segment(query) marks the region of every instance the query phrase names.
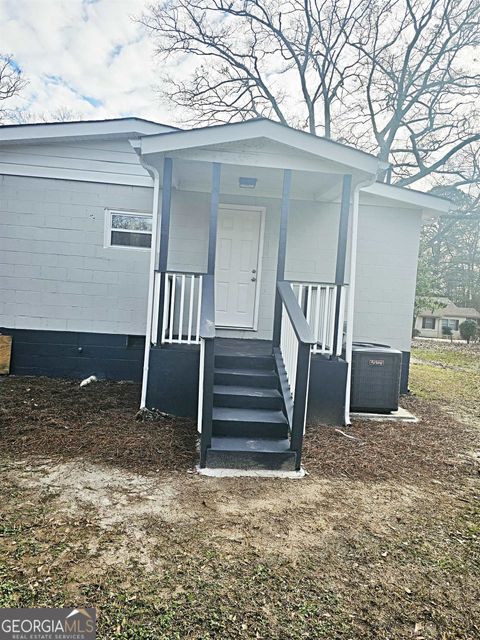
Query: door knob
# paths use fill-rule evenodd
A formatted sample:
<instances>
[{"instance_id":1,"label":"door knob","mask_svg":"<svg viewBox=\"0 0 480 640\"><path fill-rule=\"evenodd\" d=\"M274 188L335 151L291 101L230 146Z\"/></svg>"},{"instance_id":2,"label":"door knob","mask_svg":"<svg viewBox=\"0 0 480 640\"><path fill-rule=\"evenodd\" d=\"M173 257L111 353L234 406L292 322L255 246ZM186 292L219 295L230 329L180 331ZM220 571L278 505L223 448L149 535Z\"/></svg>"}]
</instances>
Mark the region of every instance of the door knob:
<instances>
[{"instance_id":1,"label":"door knob","mask_svg":"<svg viewBox=\"0 0 480 640\"><path fill-rule=\"evenodd\" d=\"M253 282L255 282L257 280L256 277L252 277L251 280Z\"/></svg>"},{"instance_id":2,"label":"door knob","mask_svg":"<svg viewBox=\"0 0 480 640\"><path fill-rule=\"evenodd\" d=\"M256 274L256 269L252 269L252 271L250 271L254 274Z\"/></svg>"}]
</instances>

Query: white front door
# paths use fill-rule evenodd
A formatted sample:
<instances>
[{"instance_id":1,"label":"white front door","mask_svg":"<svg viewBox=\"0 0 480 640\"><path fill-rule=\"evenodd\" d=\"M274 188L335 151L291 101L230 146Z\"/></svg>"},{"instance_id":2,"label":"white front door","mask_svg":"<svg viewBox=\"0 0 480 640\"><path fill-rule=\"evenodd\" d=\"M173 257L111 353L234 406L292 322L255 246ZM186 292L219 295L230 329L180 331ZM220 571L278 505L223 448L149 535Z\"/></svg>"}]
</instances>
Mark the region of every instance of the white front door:
<instances>
[{"instance_id":1,"label":"white front door","mask_svg":"<svg viewBox=\"0 0 480 640\"><path fill-rule=\"evenodd\" d=\"M218 224L215 275L216 289L216 326L249 329L255 329L260 267L264 209L225 205L220 205L218 215Z\"/></svg>"}]
</instances>

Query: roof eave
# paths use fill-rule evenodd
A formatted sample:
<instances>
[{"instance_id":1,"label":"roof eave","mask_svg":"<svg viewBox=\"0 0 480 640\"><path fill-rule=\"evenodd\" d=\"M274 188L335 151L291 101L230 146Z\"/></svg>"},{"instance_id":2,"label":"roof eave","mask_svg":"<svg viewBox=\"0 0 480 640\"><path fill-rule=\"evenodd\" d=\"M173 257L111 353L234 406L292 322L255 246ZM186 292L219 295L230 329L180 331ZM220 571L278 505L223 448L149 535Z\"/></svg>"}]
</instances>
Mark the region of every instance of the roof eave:
<instances>
[{"instance_id":1,"label":"roof eave","mask_svg":"<svg viewBox=\"0 0 480 640\"><path fill-rule=\"evenodd\" d=\"M372 195L400 202L421 209L425 217L436 217L449 213L453 208L452 203L448 200L441 197L410 189L377 182L361 191Z\"/></svg>"},{"instance_id":2,"label":"roof eave","mask_svg":"<svg viewBox=\"0 0 480 640\"><path fill-rule=\"evenodd\" d=\"M258 138L268 138L274 141L365 173L376 175L379 170L388 166L380 162L375 156L329 140L315 136L306 132L299 131L269 120L259 119L240 123L195 129L187 131L170 132L165 134L142 137L141 142L141 152L143 156L165 153L210 146L233 142L240 142Z\"/></svg>"},{"instance_id":3,"label":"roof eave","mask_svg":"<svg viewBox=\"0 0 480 640\"><path fill-rule=\"evenodd\" d=\"M170 126L139 118L129 117L116 119L44 123L38 123L15 125L5 125L0 128L0 144L33 143L46 141L51 142L69 138L117 137L131 138L164 133L178 130Z\"/></svg>"}]
</instances>

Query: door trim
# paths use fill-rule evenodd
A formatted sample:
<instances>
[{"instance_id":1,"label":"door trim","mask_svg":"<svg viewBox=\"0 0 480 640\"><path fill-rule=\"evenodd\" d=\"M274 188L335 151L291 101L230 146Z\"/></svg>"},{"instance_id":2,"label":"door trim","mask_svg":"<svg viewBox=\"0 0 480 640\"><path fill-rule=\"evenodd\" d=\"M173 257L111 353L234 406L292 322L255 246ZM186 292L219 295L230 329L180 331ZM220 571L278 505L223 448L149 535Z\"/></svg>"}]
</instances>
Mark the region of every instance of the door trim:
<instances>
[{"instance_id":1,"label":"door trim","mask_svg":"<svg viewBox=\"0 0 480 640\"><path fill-rule=\"evenodd\" d=\"M258 245L257 272L256 290L254 304L253 327L249 327L230 325L226 326L218 325L215 326L220 329L233 330L254 331L258 331L258 325L260 301L260 292L261 288L265 229L266 206L230 204L224 202L218 204L219 214L222 209L230 209L242 211L255 211L259 213L260 217L260 223Z\"/></svg>"}]
</instances>

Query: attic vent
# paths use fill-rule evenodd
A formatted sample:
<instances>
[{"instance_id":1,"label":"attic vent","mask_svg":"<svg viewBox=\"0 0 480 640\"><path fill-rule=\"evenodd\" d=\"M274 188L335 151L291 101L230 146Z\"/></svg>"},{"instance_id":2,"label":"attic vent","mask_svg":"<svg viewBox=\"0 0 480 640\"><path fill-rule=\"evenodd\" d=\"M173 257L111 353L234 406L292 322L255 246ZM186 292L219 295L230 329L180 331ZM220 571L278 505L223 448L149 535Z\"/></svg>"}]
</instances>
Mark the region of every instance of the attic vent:
<instances>
[{"instance_id":1,"label":"attic vent","mask_svg":"<svg viewBox=\"0 0 480 640\"><path fill-rule=\"evenodd\" d=\"M256 178L248 177L240 177L239 180L239 187L242 188L254 189L256 186L257 180Z\"/></svg>"}]
</instances>

